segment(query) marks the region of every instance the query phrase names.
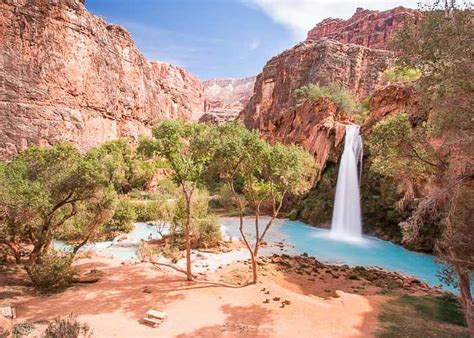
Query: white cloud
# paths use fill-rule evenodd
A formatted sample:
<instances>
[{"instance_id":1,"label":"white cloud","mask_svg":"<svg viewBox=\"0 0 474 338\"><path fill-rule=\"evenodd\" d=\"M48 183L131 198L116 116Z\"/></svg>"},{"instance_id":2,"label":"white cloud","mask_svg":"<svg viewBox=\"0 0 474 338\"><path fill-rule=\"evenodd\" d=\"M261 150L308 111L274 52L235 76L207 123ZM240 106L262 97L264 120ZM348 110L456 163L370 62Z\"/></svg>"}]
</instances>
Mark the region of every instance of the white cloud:
<instances>
[{"instance_id":1,"label":"white cloud","mask_svg":"<svg viewBox=\"0 0 474 338\"><path fill-rule=\"evenodd\" d=\"M296 39L300 40L305 37L308 30L309 30L322 20L329 17L347 19L354 13L357 7L361 7L369 9L384 10L399 6L415 8L420 0L361 0L357 1L351 0L241 0L246 4L252 7L263 11L276 22L285 26L293 32Z\"/></svg>"},{"instance_id":2,"label":"white cloud","mask_svg":"<svg viewBox=\"0 0 474 338\"><path fill-rule=\"evenodd\" d=\"M259 47L261 43L259 39L255 38L250 42L249 46L250 50L254 50L258 48Z\"/></svg>"}]
</instances>

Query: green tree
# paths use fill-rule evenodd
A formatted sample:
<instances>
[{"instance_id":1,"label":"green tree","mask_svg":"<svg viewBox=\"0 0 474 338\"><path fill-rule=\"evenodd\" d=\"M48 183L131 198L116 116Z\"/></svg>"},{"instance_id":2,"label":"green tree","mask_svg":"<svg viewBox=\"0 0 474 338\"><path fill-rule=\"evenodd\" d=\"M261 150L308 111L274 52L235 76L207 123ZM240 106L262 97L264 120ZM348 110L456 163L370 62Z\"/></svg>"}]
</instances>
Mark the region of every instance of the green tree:
<instances>
[{"instance_id":1,"label":"green tree","mask_svg":"<svg viewBox=\"0 0 474 338\"><path fill-rule=\"evenodd\" d=\"M23 263L26 270L33 280L35 267L51 252L52 241L62 233L65 227L73 226L80 235L73 249L73 254L95 236L103 224L112 217L115 200L115 192L110 187L99 163L81 154L70 144L61 143L49 148L42 148L34 145L18 155L12 161L0 164L0 243L6 246L19 263ZM27 259L23 260L21 255L28 251Z\"/></svg>"},{"instance_id":2,"label":"green tree","mask_svg":"<svg viewBox=\"0 0 474 338\"><path fill-rule=\"evenodd\" d=\"M194 194L191 201L191 224L190 237L194 240L196 247L212 247L217 245L221 239L221 235L220 226L216 217L209 213L209 196L207 191L201 189ZM182 197L177 200L173 221L173 229L174 235L182 238L185 233L186 215L186 207L185 198Z\"/></svg>"},{"instance_id":3,"label":"green tree","mask_svg":"<svg viewBox=\"0 0 474 338\"><path fill-rule=\"evenodd\" d=\"M257 132L248 130L239 122L234 123L228 123L218 127L215 157L213 161L213 170L219 173L220 178L229 186L234 196L239 213L240 223L239 229L244 242L250 254L251 258L254 284L258 282L257 259L260 246L267 232L278 215L282 206L286 194L301 194L310 188L315 169L314 160L311 155L298 146L277 144L273 146L262 140ZM245 208L248 203L254 211L255 221L255 244L251 244L244 230L244 220ZM271 207L270 218L260 234L260 224L261 206L265 203L270 203Z\"/></svg>"},{"instance_id":4,"label":"green tree","mask_svg":"<svg viewBox=\"0 0 474 338\"><path fill-rule=\"evenodd\" d=\"M112 218L104 225L104 229L106 233L124 232L128 233L133 229L133 225L136 220L137 216L134 209L133 205L129 201L125 199L120 199L117 204Z\"/></svg>"},{"instance_id":5,"label":"green tree","mask_svg":"<svg viewBox=\"0 0 474 338\"><path fill-rule=\"evenodd\" d=\"M471 335L474 336L473 304L470 289L470 276L473 270L474 247L472 243L472 215L472 208L463 201L471 189L474 176L472 162L474 155L474 122L474 88L473 84L474 70L472 59L474 45L472 35L474 31L473 5L468 3L460 5L454 0L441 4L437 3L424 8L423 18L420 25L407 24L394 40L395 48L401 52L397 67L406 67L419 69L422 74L419 80L414 83L418 102L419 115L418 119L423 121L426 132L422 132L424 143L432 146L434 156L442 165L430 173L426 181L429 186L418 197L419 202L412 216L401 226L405 229L416 229L435 215L439 216L442 233L438 243L436 252L440 259L450 264L458 277L465 312ZM420 125L420 120L412 126L412 132L416 132ZM409 231L411 237L416 239L418 231ZM411 158L419 163L425 163L422 159Z\"/></svg>"},{"instance_id":6,"label":"green tree","mask_svg":"<svg viewBox=\"0 0 474 338\"><path fill-rule=\"evenodd\" d=\"M171 178L181 189L184 197L185 207L185 219L184 226L186 242L187 279L192 281L191 262L191 239L190 235L191 227L191 203L193 195L196 191L203 183L205 174L213 154L214 145L210 127L206 125L202 124L184 122L179 120L169 120L161 123L158 127L153 129L153 140L141 140L140 150L145 154L151 157L156 155L166 160L172 171Z\"/></svg>"},{"instance_id":7,"label":"green tree","mask_svg":"<svg viewBox=\"0 0 474 338\"><path fill-rule=\"evenodd\" d=\"M119 139L106 142L88 152L89 156L102 164L108 180L115 188L118 193L125 194L129 192L134 188L143 190L148 182L150 182L153 177L156 167L155 163L142 160L136 150L131 147L127 139Z\"/></svg>"}]
</instances>

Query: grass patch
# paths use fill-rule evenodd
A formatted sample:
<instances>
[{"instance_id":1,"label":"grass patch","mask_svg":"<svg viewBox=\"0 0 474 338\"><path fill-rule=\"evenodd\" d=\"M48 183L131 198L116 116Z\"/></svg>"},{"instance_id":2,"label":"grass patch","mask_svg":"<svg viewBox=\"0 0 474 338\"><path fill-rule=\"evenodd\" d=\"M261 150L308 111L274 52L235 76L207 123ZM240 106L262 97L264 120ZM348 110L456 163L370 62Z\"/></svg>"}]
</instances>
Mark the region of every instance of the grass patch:
<instances>
[{"instance_id":1,"label":"grass patch","mask_svg":"<svg viewBox=\"0 0 474 338\"><path fill-rule=\"evenodd\" d=\"M379 320L381 324L381 328L376 334L377 337L387 338L390 337L469 337L465 321L461 307L457 299L450 297L442 297L426 296L420 297L408 295L402 295L387 302L383 305Z\"/></svg>"}]
</instances>

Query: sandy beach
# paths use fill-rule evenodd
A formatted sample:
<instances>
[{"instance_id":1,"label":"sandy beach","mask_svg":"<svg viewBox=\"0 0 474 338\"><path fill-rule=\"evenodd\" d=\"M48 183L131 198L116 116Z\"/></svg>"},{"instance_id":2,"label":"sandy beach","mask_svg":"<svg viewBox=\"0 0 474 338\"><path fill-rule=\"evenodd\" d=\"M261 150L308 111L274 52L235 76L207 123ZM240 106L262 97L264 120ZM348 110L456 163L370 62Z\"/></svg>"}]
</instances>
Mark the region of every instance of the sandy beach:
<instances>
[{"instance_id":1,"label":"sandy beach","mask_svg":"<svg viewBox=\"0 0 474 338\"><path fill-rule=\"evenodd\" d=\"M131 265L110 259L95 257L79 260L76 265L82 272L94 269L102 271L105 275L95 284L77 284L61 293L45 296L38 295L33 292L16 292L13 287L5 286L1 288L10 290L17 313L17 322L25 321L36 322L36 329L29 336L34 337L43 330L46 322L58 315L76 314L80 321L89 323L95 337L288 337L294 335L301 337L352 337L369 336L375 329L379 305L385 296L352 294L341 290L326 293L320 288L327 288L329 283L320 279L315 282L297 275L282 274L269 266L261 267L262 277L257 285L242 286L250 276L249 266L243 262L225 265L216 272L208 275L205 281L201 275L195 282L186 282L182 274L166 267L156 267L149 263ZM145 324L142 319L150 308L168 313L168 317L157 329ZM281 307L284 300L289 301L289 305Z\"/></svg>"}]
</instances>

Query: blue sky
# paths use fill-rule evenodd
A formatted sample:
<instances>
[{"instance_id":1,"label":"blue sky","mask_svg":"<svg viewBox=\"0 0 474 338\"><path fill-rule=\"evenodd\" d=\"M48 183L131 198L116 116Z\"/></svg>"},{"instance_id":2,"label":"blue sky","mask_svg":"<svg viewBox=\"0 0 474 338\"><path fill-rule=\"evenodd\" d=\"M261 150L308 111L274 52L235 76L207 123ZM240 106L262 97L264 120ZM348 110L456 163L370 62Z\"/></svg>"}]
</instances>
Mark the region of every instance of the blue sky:
<instances>
[{"instance_id":1,"label":"blue sky","mask_svg":"<svg viewBox=\"0 0 474 338\"><path fill-rule=\"evenodd\" d=\"M86 7L95 14L102 16L109 22L122 25L130 31L139 49L148 59L164 61L181 66L202 79L221 77L242 77L258 74L267 61L273 56L305 39L306 32L318 22L327 17L349 18L357 7L376 9L386 9L401 5L415 8L418 0L363 0L359 1L345 0L86 0Z\"/></svg>"}]
</instances>

